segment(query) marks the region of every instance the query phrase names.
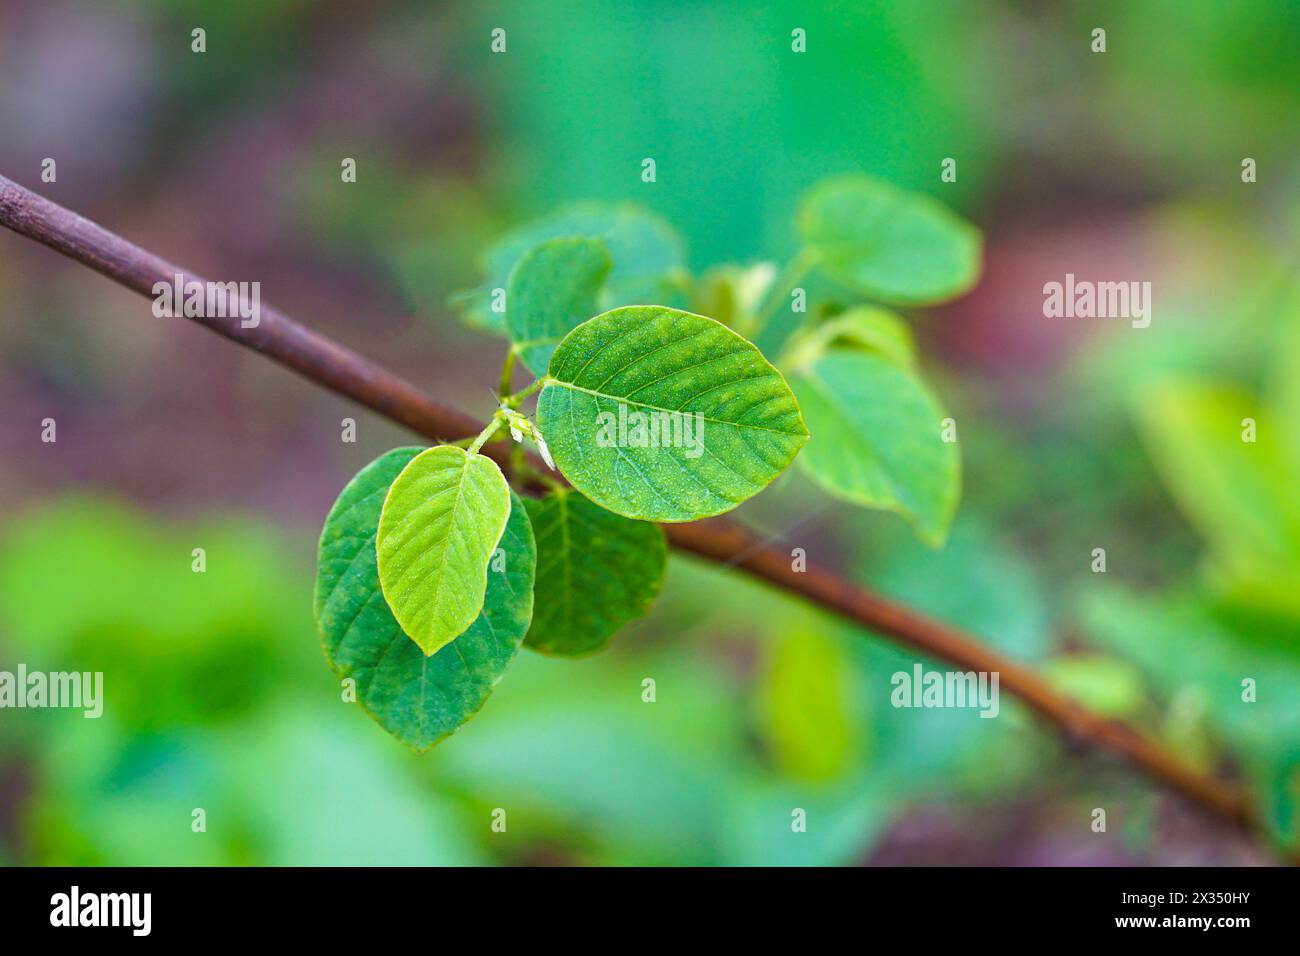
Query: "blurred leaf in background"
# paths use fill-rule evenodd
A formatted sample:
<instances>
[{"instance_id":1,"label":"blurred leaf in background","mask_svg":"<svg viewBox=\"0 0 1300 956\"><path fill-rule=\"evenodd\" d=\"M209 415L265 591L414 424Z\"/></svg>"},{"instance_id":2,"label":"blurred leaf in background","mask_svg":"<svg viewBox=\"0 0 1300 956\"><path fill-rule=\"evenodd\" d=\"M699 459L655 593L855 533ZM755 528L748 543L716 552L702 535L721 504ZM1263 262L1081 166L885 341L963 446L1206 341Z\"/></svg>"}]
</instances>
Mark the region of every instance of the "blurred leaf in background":
<instances>
[{"instance_id":1,"label":"blurred leaf in background","mask_svg":"<svg viewBox=\"0 0 1300 956\"><path fill-rule=\"evenodd\" d=\"M760 691L764 724L773 762L781 771L794 777L817 780L835 777L845 769L855 742L862 732L848 706L848 662L835 642L815 631L792 633L780 640L772 653Z\"/></svg>"},{"instance_id":2,"label":"blurred leaf in background","mask_svg":"<svg viewBox=\"0 0 1300 956\"><path fill-rule=\"evenodd\" d=\"M1287 419L1262 407L1248 392L1227 383L1185 378L1158 380L1139 392L1136 401L1143 432L1162 477L1189 520L1206 537L1212 556L1208 572L1216 587L1247 607L1270 607L1300 619L1300 470L1286 448Z\"/></svg>"},{"instance_id":3,"label":"blurred leaf in background","mask_svg":"<svg viewBox=\"0 0 1300 956\"><path fill-rule=\"evenodd\" d=\"M681 300L679 285L685 281L683 249L677 233L662 219L633 204L602 204L587 202L573 205L514 230L496 241L483 256L487 278L479 288L458 294L453 300L468 325L505 336L506 330L502 309L494 307L494 298L509 288L519 263L549 240L565 239L598 241L609 263L602 261L593 280L595 307L586 317L623 305L652 303L673 306Z\"/></svg>"}]
</instances>

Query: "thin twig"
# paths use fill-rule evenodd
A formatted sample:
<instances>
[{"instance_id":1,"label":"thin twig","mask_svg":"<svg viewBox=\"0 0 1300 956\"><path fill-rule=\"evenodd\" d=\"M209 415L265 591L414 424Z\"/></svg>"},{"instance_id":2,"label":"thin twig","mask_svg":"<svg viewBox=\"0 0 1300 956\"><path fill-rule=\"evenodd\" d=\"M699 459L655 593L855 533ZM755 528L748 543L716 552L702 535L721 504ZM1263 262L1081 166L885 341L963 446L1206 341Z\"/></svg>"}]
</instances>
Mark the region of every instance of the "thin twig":
<instances>
[{"instance_id":1,"label":"thin twig","mask_svg":"<svg viewBox=\"0 0 1300 956\"><path fill-rule=\"evenodd\" d=\"M716 518L698 522L663 526L673 547L708 561L733 566L924 655L968 670L999 673L1000 685L1062 731L1071 744L1092 746L1122 758L1140 771L1235 825L1257 832L1262 828L1253 807L1235 784L1198 773L1124 723L1104 718L1054 690L1042 677L989 648L973 636L856 586L831 570L811 564L803 572L794 571L790 557L732 521ZM236 309L234 318L196 317L192 320L289 368L317 384L349 398L434 441L460 440L479 434L484 424L459 410L434 401L404 379L263 304L258 326L243 328ZM203 281L200 277L134 245L119 236L0 176L0 225L47 246L150 298L156 283ZM508 463L509 447L489 446L485 451Z\"/></svg>"}]
</instances>

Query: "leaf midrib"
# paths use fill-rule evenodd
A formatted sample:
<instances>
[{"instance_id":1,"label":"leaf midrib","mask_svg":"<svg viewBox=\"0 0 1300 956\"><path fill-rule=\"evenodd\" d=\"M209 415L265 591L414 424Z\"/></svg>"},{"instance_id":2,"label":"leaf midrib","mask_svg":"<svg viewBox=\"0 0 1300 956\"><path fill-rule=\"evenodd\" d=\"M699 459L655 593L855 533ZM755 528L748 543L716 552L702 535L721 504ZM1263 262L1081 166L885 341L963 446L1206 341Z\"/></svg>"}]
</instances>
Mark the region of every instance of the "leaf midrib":
<instances>
[{"instance_id":1,"label":"leaf midrib","mask_svg":"<svg viewBox=\"0 0 1300 956\"><path fill-rule=\"evenodd\" d=\"M739 428L759 430L792 438L808 437L804 431L790 431L754 424L714 418L697 411L687 411L683 409L670 409L618 395L593 389L585 388L572 383L553 378L548 380L546 387L555 386L640 408L671 414L688 415L699 415L702 421Z\"/></svg>"},{"instance_id":2,"label":"leaf midrib","mask_svg":"<svg viewBox=\"0 0 1300 956\"><path fill-rule=\"evenodd\" d=\"M447 535L440 561L440 565L433 590L435 596L434 603L441 608L442 579L445 573L449 555L452 549L452 543L453 535L457 528L457 512L463 496L463 491L471 460L467 454L460 463L460 474L457 484L456 498L452 505ZM426 652L426 658L432 655Z\"/></svg>"}]
</instances>

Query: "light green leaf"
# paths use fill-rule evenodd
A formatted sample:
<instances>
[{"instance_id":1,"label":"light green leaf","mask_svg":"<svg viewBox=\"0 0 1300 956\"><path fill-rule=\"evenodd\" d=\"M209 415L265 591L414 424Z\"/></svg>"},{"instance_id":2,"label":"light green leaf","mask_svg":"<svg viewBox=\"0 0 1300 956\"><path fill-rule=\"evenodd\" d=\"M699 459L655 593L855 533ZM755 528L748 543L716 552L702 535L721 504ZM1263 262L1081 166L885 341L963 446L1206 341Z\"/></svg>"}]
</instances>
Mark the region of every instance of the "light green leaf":
<instances>
[{"instance_id":1,"label":"light green leaf","mask_svg":"<svg viewBox=\"0 0 1300 956\"><path fill-rule=\"evenodd\" d=\"M1132 717L1139 712L1146 702L1142 678L1136 667L1119 657L1097 654L1072 654L1055 657L1042 667L1043 676L1059 692L1080 702L1101 716L1120 719Z\"/></svg>"},{"instance_id":2,"label":"light green leaf","mask_svg":"<svg viewBox=\"0 0 1300 956\"><path fill-rule=\"evenodd\" d=\"M578 493L564 489L542 500L528 499L526 504L538 545L537 608L525 642L530 648L558 656L581 656L598 650L628 621L644 614L661 589L667 565L667 544L662 530L653 524L624 518L593 504Z\"/></svg>"},{"instance_id":3,"label":"light green leaf","mask_svg":"<svg viewBox=\"0 0 1300 956\"><path fill-rule=\"evenodd\" d=\"M1277 420L1265 415L1257 403L1237 387L1217 382L1170 376L1147 386L1138 393L1136 409L1142 434L1161 475L1181 509L1221 556L1232 561L1251 556L1280 563L1300 563L1300 500L1295 493L1297 477L1291 470ZM1245 418L1255 420L1255 442L1242 441Z\"/></svg>"},{"instance_id":4,"label":"light green leaf","mask_svg":"<svg viewBox=\"0 0 1300 956\"><path fill-rule=\"evenodd\" d=\"M797 223L806 243L817 253L821 266L830 276L876 299L893 303L922 304L938 302L962 294L974 285L980 272L981 239L977 230L931 197L902 191L891 184L865 176L851 175L830 179L812 188L801 205Z\"/></svg>"},{"instance_id":5,"label":"light green leaf","mask_svg":"<svg viewBox=\"0 0 1300 956\"><path fill-rule=\"evenodd\" d=\"M833 346L843 346L880 354L903 368L912 369L916 363L916 349L911 330L904 321L891 311L872 306L860 306L848 310L812 328L792 341L781 363L782 367L799 368L810 364Z\"/></svg>"},{"instance_id":6,"label":"light green leaf","mask_svg":"<svg viewBox=\"0 0 1300 956\"><path fill-rule=\"evenodd\" d=\"M702 314L712 317L747 337L752 337L757 328L759 310L776 275L776 265L770 262L760 262L750 266L723 264L711 268L697 280L693 301L694 307Z\"/></svg>"},{"instance_id":7,"label":"light green leaf","mask_svg":"<svg viewBox=\"0 0 1300 956\"><path fill-rule=\"evenodd\" d=\"M415 750L426 750L456 730L479 710L516 655L531 619L536 551L522 500L512 494L510 516L500 543L500 553L491 561L483 610L456 642L427 657L405 634L382 595L378 572L375 538L385 497L394 479L422 449L400 448L381 456L356 475L339 496L326 521L320 540L315 596L316 621L327 660L340 676L355 679L358 703L383 728Z\"/></svg>"},{"instance_id":8,"label":"light green leaf","mask_svg":"<svg viewBox=\"0 0 1300 956\"><path fill-rule=\"evenodd\" d=\"M1236 604L1300 616L1300 498L1295 492L1300 475L1288 448L1287 421L1240 389L1229 384L1183 376L1166 376L1149 384L1137 393L1137 411L1141 432L1167 488L1186 516L1208 541L1211 550L1203 566L1206 582L1220 595ZM1246 441L1247 420L1254 421L1254 441Z\"/></svg>"},{"instance_id":9,"label":"light green leaf","mask_svg":"<svg viewBox=\"0 0 1300 956\"><path fill-rule=\"evenodd\" d=\"M848 661L833 641L813 629L786 636L778 643L760 686L760 700L765 738L773 760L782 771L798 778L821 781L836 777L848 766L857 742L847 699L851 691Z\"/></svg>"},{"instance_id":10,"label":"light green leaf","mask_svg":"<svg viewBox=\"0 0 1300 956\"><path fill-rule=\"evenodd\" d=\"M936 546L944 540L957 505L960 486L960 466L956 443L942 440L943 413L925 385L913 373L880 356L837 348L830 350L791 379L814 439L800 460L806 473L831 493L865 506L897 511L912 522L923 539Z\"/></svg>"},{"instance_id":11,"label":"light green leaf","mask_svg":"<svg viewBox=\"0 0 1300 956\"><path fill-rule=\"evenodd\" d=\"M506 321L509 334L521 361L535 375L545 375L550 356L562 338L574 327L597 313L596 297L612 265L605 243L598 238L555 238L535 246L521 258L511 274L506 299Z\"/></svg>"},{"instance_id":12,"label":"light green leaf","mask_svg":"<svg viewBox=\"0 0 1300 956\"><path fill-rule=\"evenodd\" d=\"M1282 441L1294 471L1300 476L1300 284L1296 284L1278 306L1279 313L1284 316L1270 376L1268 406L1273 418L1283 430Z\"/></svg>"},{"instance_id":13,"label":"light green leaf","mask_svg":"<svg viewBox=\"0 0 1300 956\"><path fill-rule=\"evenodd\" d=\"M596 317L575 328L555 350L537 408L538 422L558 469L591 501L624 516L659 521L689 521L730 510L762 489L788 466L808 437L798 407L782 375L744 338L712 319L660 306L619 308Z\"/></svg>"},{"instance_id":14,"label":"light green leaf","mask_svg":"<svg viewBox=\"0 0 1300 956\"><path fill-rule=\"evenodd\" d=\"M680 240L670 226L660 218L636 206L581 203L517 229L496 243L486 254L487 281L479 288L456 296L453 300L470 325L505 335L505 317L491 309L492 289L506 289L512 269L531 248L546 240L563 237L586 237L604 240L614 264L601 295L600 309L641 301L668 301L676 297L675 287L686 263Z\"/></svg>"},{"instance_id":15,"label":"light green leaf","mask_svg":"<svg viewBox=\"0 0 1300 956\"><path fill-rule=\"evenodd\" d=\"M378 571L384 597L404 630L428 656L463 634L484 606L488 562L503 533L511 510L509 486L494 461L453 446L436 446L415 457L394 480L382 507L377 536Z\"/></svg>"}]
</instances>

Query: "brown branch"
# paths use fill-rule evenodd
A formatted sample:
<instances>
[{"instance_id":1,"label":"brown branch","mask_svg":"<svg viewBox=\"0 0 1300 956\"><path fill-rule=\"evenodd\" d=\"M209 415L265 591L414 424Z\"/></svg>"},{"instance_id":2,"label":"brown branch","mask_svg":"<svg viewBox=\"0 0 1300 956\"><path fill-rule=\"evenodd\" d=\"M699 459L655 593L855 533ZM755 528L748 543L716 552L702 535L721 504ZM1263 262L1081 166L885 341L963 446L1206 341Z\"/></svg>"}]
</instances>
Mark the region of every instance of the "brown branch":
<instances>
[{"instance_id":1,"label":"brown branch","mask_svg":"<svg viewBox=\"0 0 1300 956\"><path fill-rule=\"evenodd\" d=\"M1104 719L1054 690L1040 676L983 645L977 638L858 587L830 570L810 565L805 572L795 572L786 553L766 544L734 522L717 518L690 524L666 525L665 530L673 546L703 559L735 567L925 655L966 670L1000 673L1000 685L1059 728L1071 744L1092 746L1123 758L1143 773L1235 824L1257 832L1261 826L1252 806L1234 784L1192 771L1125 723ZM349 398L434 441L462 439L478 433L483 423L454 408L435 402L405 380L348 349L304 327L277 310L262 305L259 326L243 329L238 318L197 317L192 320L242 345L250 347L316 383ZM47 200L0 176L0 225L54 249L138 293L152 298L155 282L171 283L178 273L186 281L203 279L130 243L119 236Z\"/></svg>"}]
</instances>

